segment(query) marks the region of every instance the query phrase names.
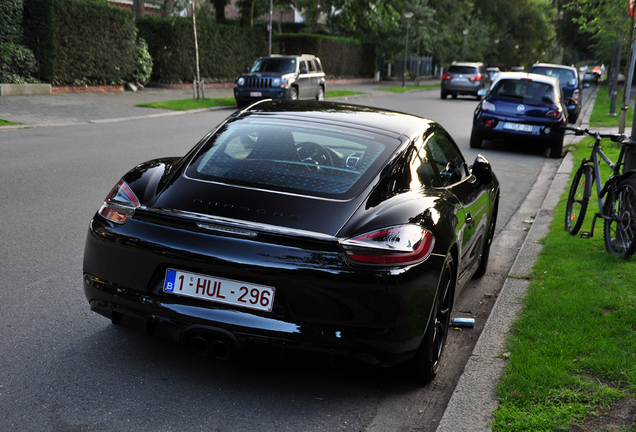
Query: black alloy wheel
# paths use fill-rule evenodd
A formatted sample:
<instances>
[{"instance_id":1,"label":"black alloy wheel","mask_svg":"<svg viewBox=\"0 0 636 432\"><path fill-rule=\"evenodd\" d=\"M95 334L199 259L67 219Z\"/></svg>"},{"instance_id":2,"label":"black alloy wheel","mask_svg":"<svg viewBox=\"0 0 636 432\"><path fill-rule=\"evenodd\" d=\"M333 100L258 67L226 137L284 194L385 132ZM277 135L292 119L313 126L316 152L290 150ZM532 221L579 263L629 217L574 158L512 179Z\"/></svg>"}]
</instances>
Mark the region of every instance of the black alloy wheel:
<instances>
[{"instance_id":1,"label":"black alloy wheel","mask_svg":"<svg viewBox=\"0 0 636 432\"><path fill-rule=\"evenodd\" d=\"M406 365L406 373L410 380L422 385L426 384L434 379L438 372L441 359L450 327L453 298L456 279L454 261L450 254L446 259L439 282L436 298L427 329L417 353Z\"/></svg>"}]
</instances>

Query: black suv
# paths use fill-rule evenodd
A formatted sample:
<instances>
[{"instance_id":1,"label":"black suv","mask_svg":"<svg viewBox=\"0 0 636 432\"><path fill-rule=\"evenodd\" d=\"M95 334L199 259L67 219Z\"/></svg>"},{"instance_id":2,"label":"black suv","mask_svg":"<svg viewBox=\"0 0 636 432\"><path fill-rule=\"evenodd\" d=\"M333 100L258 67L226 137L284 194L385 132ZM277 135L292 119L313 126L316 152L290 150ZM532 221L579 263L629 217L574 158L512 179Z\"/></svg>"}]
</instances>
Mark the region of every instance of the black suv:
<instances>
[{"instance_id":1,"label":"black suv","mask_svg":"<svg viewBox=\"0 0 636 432\"><path fill-rule=\"evenodd\" d=\"M536 63L530 68L530 73L545 75L559 79L567 105L568 119L569 123L576 123L581 110L581 96L582 86L577 69L573 67L562 65L543 63Z\"/></svg>"},{"instance_id":2,"label":"black suv","mask_svg":"<svg viewBox=\"0 0 636 432\"><path fill-rule=\"evenodd\" d=\"M489 88L491 83L490 77L483 63L478 62L472 63L464 63L454 62L446 71L443 75L441 85L441 98L444 99L450 94L454 99L459 95L471 95L481 99L481 96L478 95L479 90Z\"/></svg>"},{"instance_id":3,"label":"black suv","mask_svg":"<svg viewBox=\"0 0 636 432\"><path fill-rule=\"evenodd\" d=\"M289 56L273 55L269 57L262 57L257 60L252 67L247 69L245 73L238 77L235 82L234 95L238 107L242 107L252 102L264 99L278 100L283 99L309 99L324 100L326 88L326 82L320 59L313 55L304 54L296 56Z\"/></svg>"}]
</instances>

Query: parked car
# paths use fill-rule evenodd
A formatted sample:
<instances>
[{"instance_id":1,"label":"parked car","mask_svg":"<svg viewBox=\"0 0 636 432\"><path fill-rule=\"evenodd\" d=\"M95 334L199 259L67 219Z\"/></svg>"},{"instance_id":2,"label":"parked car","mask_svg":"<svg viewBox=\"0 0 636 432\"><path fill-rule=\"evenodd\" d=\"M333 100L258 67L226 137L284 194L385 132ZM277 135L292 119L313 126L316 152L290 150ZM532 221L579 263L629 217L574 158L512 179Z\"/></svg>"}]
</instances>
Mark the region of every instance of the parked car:
<instances>
[{"instance_id":1,"label":"parked car","mask_svg":"<svg viewBox=\"0 0 636 432\"><path fill-rule=\"evenodd\" d=\"M488 75L492 83L494 81L496 77L501 71L498 67L488 67L487 70Z\"/></svg>"},{"instance_id":2,"label":"parked car","mask_svg":"<svg viewBox=\"0 0 636 432\"><path fill-rule=\"evenodd\" d=\"M239 108L256 101L264 99L280 100L285 99L309 99L324 100L326 89L326 80L320 59L312 55L304 54L297 56L287 56L275 55L259 58L254 65L236 79L234 89L234 97Z\"/></svg>"},{"instance_id":3,"label":"parked car","mask_svg":"<svg viewBox=\"0 0 636 432\"><path fill-rule=\"evenodd\" d=\"M314 101L261 101L231 115L182 157L165 157L137 165L116 184L90 222L83 262L84 292L92 310L117 323L141 323L149 334L162 335L190 345L196 352L223 359L237 353L253 355L253 349L274 351L278 356L298 350L329 361L344 356L378 365L402 365L409 377L423 384L435 376L449 331L453 301L469 280L485 273L497 216L500 185L487 160L480 154L469 167L450 135L435 121L369 107Z\"/></svg>"},{"instance_id":4,"label":"parked car","mask_svg":"<svg viewBox=\"0 0 636 432\"><path fill-rule=\"evenodd\" d=\"M537 74L513 72L502 72L475 111L470 141L471 148L481 148L483 140L502 139L514 143L520 140L533 142L550 148L550 157L558 158L562 155L564 132L563 127L567 125L567 109L559 79Z\"/></svg>"},{"instance_id":5,"label":"parked car","mask_svg":"<svg viewBox=\"0 0 636 432\"><path fill-rule=\"evenodd\" d=\"M455 99L459 95L469 95L474 96L480 99L479 90L486 89L490 86L491 81L483 63L462 63L454 62L446 71L443 75L441 85L441 98L445 100L449 94Z\"/></svg>"},{"instance_id":6,"label":"parked car","mask_svg":"<svg viewBox=\"0 0 636 432\"><path fill-rule=\"evenodd\" d=\"M568 66L543 63L538 63L531 66L530 73L534 73L548 76L558 78L561 84L566 101L569 120L570 123L576 123L580 114L581 108L581 100L582 86L577 69L573 67Z\"/></svg>"},{"instance_id":7,"label":"parked car","mask_svg":"<svg viewBox=\"0 0 636 432\"><path fill-rule=\"evenodd\" d=\"M600 76L597 74L589 70L584 73L583 82L589 82L598 83Z\"/></svg>"}]
</instances>

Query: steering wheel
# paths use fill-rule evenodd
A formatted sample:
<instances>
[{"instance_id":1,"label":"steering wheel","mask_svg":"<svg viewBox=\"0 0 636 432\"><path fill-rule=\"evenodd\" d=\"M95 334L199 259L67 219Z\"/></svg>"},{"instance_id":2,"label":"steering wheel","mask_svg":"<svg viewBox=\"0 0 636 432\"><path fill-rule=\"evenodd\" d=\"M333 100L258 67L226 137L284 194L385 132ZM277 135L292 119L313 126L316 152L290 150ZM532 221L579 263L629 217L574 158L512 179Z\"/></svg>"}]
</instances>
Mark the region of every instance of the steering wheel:
<instances>
[{"instance_id":1,"label":"steering wheel","mask_svg":"<svg viewBox=\"0 0 636 432\"><path fill-rule=\"evenodd\" d=\"M298 155L302 162L309 164L315 164L317 169L319 169L321 165L333 166L333 160L329 151L322 146L314 142L300 142L296 147Z\"/></svg>"}]
</instances>

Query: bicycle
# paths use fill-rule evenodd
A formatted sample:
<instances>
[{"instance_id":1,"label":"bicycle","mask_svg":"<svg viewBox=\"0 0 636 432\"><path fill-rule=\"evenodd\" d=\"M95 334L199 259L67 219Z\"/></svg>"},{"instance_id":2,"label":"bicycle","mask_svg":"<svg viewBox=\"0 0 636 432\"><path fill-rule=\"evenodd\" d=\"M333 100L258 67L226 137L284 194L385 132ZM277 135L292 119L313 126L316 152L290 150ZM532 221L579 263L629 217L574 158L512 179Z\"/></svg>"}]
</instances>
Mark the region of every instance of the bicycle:
<instances>
[{"instance_id":1,"label":"bicycle","mask_svg":"<svg viewBox=\"0 0 636 432\"><path fill-rule=\"evenodd\" d=\"M566 206L565 231L572 235L578 234L582 238L592 238L594 231L595 224L598 217L603 220L605 249L612 254L625 259L629 258L636 250L636 170L624 171L626 152L629 146L635 146L636 142L632 142L625 135L615 134L602 134L579 128L565 127L566 131L572 131L577 135L586 135L594 137L591 156L583 159L575 175L571 185ZM594 216L591 231L580 231L585 217L594 184L596 188L599 210ZM608 139L621 145L618 161L614 163L602 152L601 139ZM609 178L602 186L599 157L608 165L611 171Z\"/></svg>"}]
</instances>

